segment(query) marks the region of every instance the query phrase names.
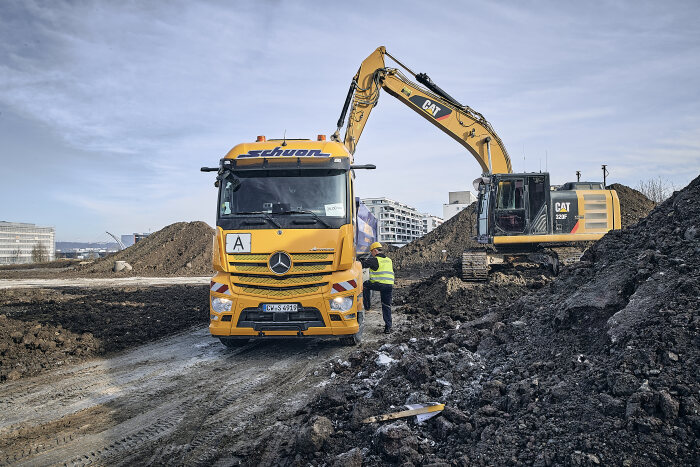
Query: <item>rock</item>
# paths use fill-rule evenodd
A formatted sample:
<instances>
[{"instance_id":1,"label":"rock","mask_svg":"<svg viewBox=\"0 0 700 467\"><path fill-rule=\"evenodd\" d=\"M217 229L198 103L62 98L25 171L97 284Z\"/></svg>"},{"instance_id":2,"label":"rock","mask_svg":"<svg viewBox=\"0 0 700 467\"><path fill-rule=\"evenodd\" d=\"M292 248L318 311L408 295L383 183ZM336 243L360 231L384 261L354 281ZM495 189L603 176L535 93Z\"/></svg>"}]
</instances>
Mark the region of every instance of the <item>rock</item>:
<instances>
[{"instance_id":1,"label":"rock","mask_svg":"<svg viewBox=\"0 0 700 467\"><path fill-rule=\"evenodd\" d=\"M376 433L378 450L392 460L399 460L402 456L401 449L415 450L418 445L416 438L412 436L412 432L405 421L401 420L390 424L380 426ZM404 451L404 454L413 454L409 451Z\"/></svg>"},{"instance_id":2,"label":"rock","mask_svg":"<svg viewBox=\"0 0 700 467\"><path fill-rule=\"evenodd\" d=\"M661 391L660 396L659 403L660 409L666 420L673 420L678 417L679 409L679 403L673 399L673 397L666 391Z\"/></svg>"},{"instance_id":3,"label":"rock","mask_svg":"<svg viewBox=\"0 0 700 467\"><path fill-rule=\"evenodd\" d=\"M343 406L347 401L344 388L340 387L332 387L322 393L320 397L319 404L320 407L325 408Z\"/></svg>"},{"instance_id":4,"label":"rock","mask_svg":"<svg viewBox=\"0 0 700 467\"><path fill-rule=\"evenodd\" d=\"M310 422L301 429L297 436L297 446L302 452L311 453L319 451L325 442L334 432L333 424L329 419L323 416L318 416L313 418Z\"/></svg>"},{"instance_id":5,"label":"rock","mask_svg":"<svg viewBox=\"0 0 700 467\"><path fill-rule=\"evenodd\" d=\"M438 416L433 419L433 426L437 435L441 439L446 439L452 432L455 428L455 425L441 416Z\"/></svg>"},{"instance_id":6,"label":"rock","mask_svg":"<svg viewBox=\"0 0 700 467\"><path fill-rule=\"evenodd\" d=\"M468 418L464 412L459 409L455 407L450 406L446 406L441 415L451 422L459 425L464 424L468 422Z\"/></svg>"},{"instance_id":7,"label":"rock","mask_svg":"<svg viewBox=\"0 0 700 467\"><path fill-rule=\"evenodd\" d=\"M333 463L333 467L361 467L362 465L363 458L361 449L356 447L344 453L337 455Z\"/></svg>"}]
</instances>

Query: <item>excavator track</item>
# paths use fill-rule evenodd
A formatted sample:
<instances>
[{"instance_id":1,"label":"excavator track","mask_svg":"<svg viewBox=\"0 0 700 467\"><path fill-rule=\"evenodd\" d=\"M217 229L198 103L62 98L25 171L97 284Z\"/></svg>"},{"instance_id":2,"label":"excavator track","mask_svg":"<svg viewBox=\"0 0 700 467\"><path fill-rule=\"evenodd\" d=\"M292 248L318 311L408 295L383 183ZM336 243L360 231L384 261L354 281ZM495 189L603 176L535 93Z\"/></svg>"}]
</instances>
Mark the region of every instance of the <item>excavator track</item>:
<instances>
[{"instance_id":1,"label":"excavator track","mask_svg":"<svg viewBox=\"0 0 700 467\"><path fill-rule=\"evenodd\" d=\"M465 281L486 281L488 277L488 257L486 251L464 251L462 258L462 279Z\"/></svg>"},{"instance_id":2,"label":"excavator track","mask_svg":"<svg viewBox=\"0 0 700 467\"><path fill-rule=\"evenodd\" d=\"M578 262L581 258L585 250L579 247L575 247L554 247L550 248L556 255L560 266L566 266Z\"/></svg>"}]
</instances>

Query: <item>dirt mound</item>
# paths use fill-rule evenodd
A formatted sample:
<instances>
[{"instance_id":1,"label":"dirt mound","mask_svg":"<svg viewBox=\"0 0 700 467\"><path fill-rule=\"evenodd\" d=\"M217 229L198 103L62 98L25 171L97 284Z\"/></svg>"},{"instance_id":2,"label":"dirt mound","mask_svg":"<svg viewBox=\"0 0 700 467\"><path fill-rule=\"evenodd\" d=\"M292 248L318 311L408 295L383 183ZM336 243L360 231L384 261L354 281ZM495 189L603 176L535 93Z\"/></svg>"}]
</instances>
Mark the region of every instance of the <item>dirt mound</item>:
<instances>
[{"instance_id":1,"label":"dirt mound","mask_svg":"<svg viewBox=\"0 0 700 467\"><path fill-rule=\"evenodd\" d=\"M608 188L615 190L618 195L620 204L622 228L625 228L636 223L641 219L647 216L654 208L656 204L639 191L621 184L611 184Z\"/></svg>"},{"instance_id":2,"label":"dirt mound","mask_svg":"<svg viewBox=\"0 0 700 467\"><path fill-rule=\"evenodd\" d=\"M309 426L314 415L332 419L336 431L313 454L294 445L278 454L280 463L330 465L352 456L371 466L389 463L479 465L533 464L540 465L696 465L700 446L700 379L698 375L700 316L700 177L657 208L646 218L624 230L610 233L588 250L581 263L566 269L556 280L507 307L463 310L463 314L475 318L461 323L442 315L383 346L378 351L360 350L334 368L338 376L306 414L286 422L301 431ZM360 423L367 416L400 410L404 403L445 402L446 411L420 426L412 418L376 424ZM454 286L439 280L434 282L433 296L454 293ZM414 299L428 298L430 290L421 290Z\"/></svg>"},{"instance_id":3,"label":"dirt mound","mask_svg":"<svg viewBox=\"0 0 700 467\"><path fill-rule=\"evenodd\" d=\"M486 308L507 306L522 296L543 287L552 280L552 273L550 269L534 264L519 264L515 265L501 265L495 266L487 283L473 282L465 282L461 279L459 266L440 271L416 284L406 293L401 294L394 304L404 305L401 311L417 322L431 322L436 316L447 317L456 321L468 321L476 318Z\"/></svg>"},{"instance_id":4,"label":"dirt mound","mask_svg":"<svg viewBox=\"0 0 700 467\"><path fill-rule=\"evenodd\" d=\"M200 221L195 222L180 222L167 226L129 247L112 255L98 260L90 264L77 267L73 273L77 275L142 276L200 276L213 275L212 262L212 238L215 231L205 223ZM115 261L125 261L133 267L132 271L111 272Z\"/></svg>"},{"instance_id":5,"label":"dirt mound","mask_svg":"<svg viewBox=\"0 0 700 467\"><path fill-rule=\"evenodd\" d=\"M469 206L423 237L414 241L395 251L388 253L392 260L396 271L406 267L415 268L421 268L429 265L450 264L460 260L464 250L480 246L473 238L476 234L475 225L476 220L475 213L475 203ZM446 250L445 254L441 250Z\"/></svg>"},{"instance_id":6,"label":"dirt mound","mask_svg":"<svg viewBox=\"0 0 700 467\"><path fill-rule=\"evenodd\" d=\"M208 323L208 287L179 285L170 287L90 289L81 288L0 290L0 382L36 374L56 367L121 350L184 330L194 325Z\"/></svg>"}]
</instances>

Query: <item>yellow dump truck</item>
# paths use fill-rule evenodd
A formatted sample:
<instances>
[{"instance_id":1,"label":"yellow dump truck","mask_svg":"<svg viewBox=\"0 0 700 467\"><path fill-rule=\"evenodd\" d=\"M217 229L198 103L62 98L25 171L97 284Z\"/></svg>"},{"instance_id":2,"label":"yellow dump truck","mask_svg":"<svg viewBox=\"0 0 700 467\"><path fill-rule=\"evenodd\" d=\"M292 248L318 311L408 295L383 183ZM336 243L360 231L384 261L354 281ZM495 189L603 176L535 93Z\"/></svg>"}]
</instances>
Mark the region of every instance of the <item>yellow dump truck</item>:
<instances>
[{"instance_id":1,"label":"yellow dump truck","mask_svg":"<svg viewBox=\"0 0 700 467\"><path fill-rule=\"evenodd\" d=\"M217 172L218 202L216 229L213 248L213 266L216 272L210 283L210 332L229 347L242 345L252 338L289 336L310 337L338 337L348 345L359 344L362 338L364 313L361 303L362 289L362 268L357 259L358 245L370 242L374 233L358 216L359 204L355 197L353 183L356 169L372 169L374 165L353 165L352 156L343 144L327 140L320 134L316 141L283 139L275 140L259 136L256 142L238 144L221 160L218 167L202 167L203 172Z\"/></svg>"}]
</instances>

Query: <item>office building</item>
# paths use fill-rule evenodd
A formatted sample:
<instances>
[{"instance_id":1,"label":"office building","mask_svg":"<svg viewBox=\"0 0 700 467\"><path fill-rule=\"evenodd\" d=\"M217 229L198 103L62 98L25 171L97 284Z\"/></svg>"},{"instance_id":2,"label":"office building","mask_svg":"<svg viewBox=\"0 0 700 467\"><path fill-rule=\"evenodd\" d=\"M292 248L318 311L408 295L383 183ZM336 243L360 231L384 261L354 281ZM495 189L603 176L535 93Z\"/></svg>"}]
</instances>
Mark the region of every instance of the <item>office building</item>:
<instances>
[{"instance_id":1,"label":"office building","mask_svg":"<svg viewBox=\"0 0 700 467\"><path fill-rule=\"evenodd\" d=\"M435 229L445 221L441 218L430 214L424 213L422 216L423 227L422 228L422 236L430 232Z\"/></svg>"},{"instance_id":2,"label":"office building","mask_svg":"<svg viewBox=\"0 0 700 467\"><path fill-rule=\"evenodd\" d=\"M55 259L55 229L52 227L39 227L34 224L0 221L0 264L17 264L52 261Z\"/></svg>"}]
</instances>

